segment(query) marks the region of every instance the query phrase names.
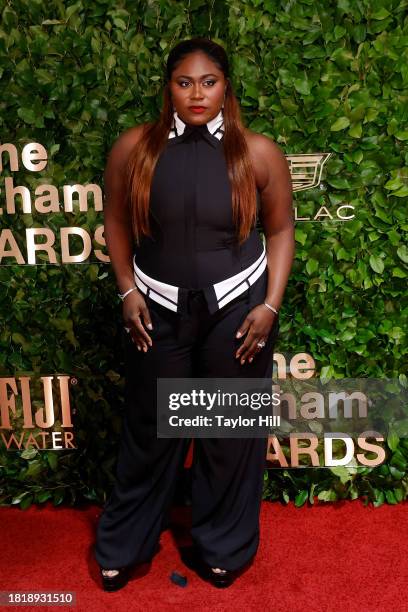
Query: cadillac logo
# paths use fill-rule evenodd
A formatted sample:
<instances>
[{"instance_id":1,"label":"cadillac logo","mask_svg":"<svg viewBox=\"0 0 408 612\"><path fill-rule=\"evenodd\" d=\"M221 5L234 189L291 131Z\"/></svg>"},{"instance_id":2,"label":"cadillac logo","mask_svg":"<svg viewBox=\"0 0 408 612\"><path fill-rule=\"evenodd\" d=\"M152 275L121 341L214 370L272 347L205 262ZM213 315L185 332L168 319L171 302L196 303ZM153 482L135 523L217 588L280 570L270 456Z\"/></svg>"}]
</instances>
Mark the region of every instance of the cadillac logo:
<instances>
[{"instance_id":1,"label":"cadillac logo","mask_svg":"<svg viewBox=\"0 0 408 612\"><path fill-rule=\"evenodd\" d=\"M286 156L289 166L291 174L293 191L298 191L310 189L319 185L321 181L321 177L324 164L332 154L330 153L316 153L312 154L299 154Z\"/></svg>"},{"instance_id":2,"label":"cadillac logo","mask_svg":"<svg viewBox=\"0 0 408 612\"><path fill-rule=\"evenodd\" d=\"M286 156L291 175L293 192L304 191L317 187L325 188L321 181L323 166L332 154L330 153L313 153L311 154L298 154ZM307 214L301 212L301 203L294 206L295 217L295 221L310 221L314 222L331 221L348 221L355 217L353 204L343 203L340 205L335 205L324 202L320 205L318 209L310 213L310 202L308 202L307 210Z\"/></svg>"}]
</instances>

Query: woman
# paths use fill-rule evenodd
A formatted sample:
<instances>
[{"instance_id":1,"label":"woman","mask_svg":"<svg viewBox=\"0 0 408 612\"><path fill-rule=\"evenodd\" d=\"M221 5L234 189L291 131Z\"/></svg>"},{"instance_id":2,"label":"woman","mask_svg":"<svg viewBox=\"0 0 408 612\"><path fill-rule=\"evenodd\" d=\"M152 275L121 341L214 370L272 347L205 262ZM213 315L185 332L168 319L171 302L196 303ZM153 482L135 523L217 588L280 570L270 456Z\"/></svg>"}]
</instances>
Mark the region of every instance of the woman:
<instances>
[{"instance_id":1,"label":"woman","mask_svg":"<svg viewBox=\"0 0 408 612\"><path fill-rule=\"evenodd\" d=\"M157 438L156 419L156 378L272 377L273 348L279 329L278 314L294 257L294 235L291 179L287 162L279 147L268 138L243 127L229 77L228 60L223 47L205 38L196 38L179 43L168 55L162 112L157 122L128 129L116 141L110 153L105 172L106 197L105 226L107 245L123 303L123 316L126 332L126 407L117 466L117 480L98 524L95 552L105 590L116 590L128 582L130 566L153 559L172 499L176 477L184 462L190 440ZM205 574L215 586L228 587L257 551L259 539L259 518L267 444L267 438L195 439L192 473L192 538ZM265 246L255 225L259 218L265 235Z\"/></svg>"}]
</instances>

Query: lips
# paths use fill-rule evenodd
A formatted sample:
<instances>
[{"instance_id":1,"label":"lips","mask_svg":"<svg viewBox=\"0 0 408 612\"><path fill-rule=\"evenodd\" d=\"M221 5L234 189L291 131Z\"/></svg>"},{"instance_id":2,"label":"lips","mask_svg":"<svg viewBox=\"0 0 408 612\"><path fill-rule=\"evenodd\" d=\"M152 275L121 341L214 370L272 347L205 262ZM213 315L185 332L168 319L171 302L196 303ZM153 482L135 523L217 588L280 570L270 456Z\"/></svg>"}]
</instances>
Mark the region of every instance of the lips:
<instances>
[{"instance_id":1,"label":"lips","mask_svg":"<svg viewBox=\"0 0 408 612\"><path fill-rule=\"evenodd\" d=\"M206 107L200 106L189 106L190 110L197 111L201 111L206 110Z\"/></svg>"}]
</instances>

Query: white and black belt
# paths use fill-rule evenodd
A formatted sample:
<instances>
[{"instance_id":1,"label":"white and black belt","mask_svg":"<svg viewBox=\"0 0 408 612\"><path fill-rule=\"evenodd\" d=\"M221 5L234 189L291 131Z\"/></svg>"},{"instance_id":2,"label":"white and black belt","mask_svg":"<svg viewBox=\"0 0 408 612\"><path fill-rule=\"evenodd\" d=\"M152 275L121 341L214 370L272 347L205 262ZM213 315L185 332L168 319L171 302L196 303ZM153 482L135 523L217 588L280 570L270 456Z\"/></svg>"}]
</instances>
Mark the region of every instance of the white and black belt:
<instances>
[{"instance_id":1,"label":"white and black belt","mask_svg":"<svg viewBox=\"0 0 408 612\"><path fill-rule=\"evenodd\" d=\"M267 265L265 246L263 244L263 251L259 258L252 264L248 267L240 272L217 283L204 288L200 290L205 296L210 314L212 314L246 291L249 287L255 283L264 271ZM134 257L133 262L135 283L140 290L151 299L174 312L181 313L185 311L185 307L189 292L194 291L195 293L199 290L193 290L172 285L162 282L147 275L136 265Z\"/></svg>"}]
</instances>

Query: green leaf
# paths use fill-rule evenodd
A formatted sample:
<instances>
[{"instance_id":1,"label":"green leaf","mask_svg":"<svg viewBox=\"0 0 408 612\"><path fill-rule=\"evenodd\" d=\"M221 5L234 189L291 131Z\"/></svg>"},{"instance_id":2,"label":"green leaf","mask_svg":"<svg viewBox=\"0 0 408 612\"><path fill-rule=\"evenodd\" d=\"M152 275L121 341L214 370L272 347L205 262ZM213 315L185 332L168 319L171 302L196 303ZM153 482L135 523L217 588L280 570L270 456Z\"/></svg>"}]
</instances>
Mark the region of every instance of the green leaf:
<instances>
[{"instance_id":1,"label":"green leaf","mask_svg":"<svg viewBox=\"0 0 408 612\"><path fill-rule=\"evenodd\" d=\"M388 434L386 440L388 447L393 451L395 451L397 447L399 442L399 438L395 431L391 430Z\"/></svg>"},{"instance_id":2,"label":"green leaf","mask_svg":"<svg viewBox=\"0 0 408 612\"><path fill-rule=\"evenodd\" d=\"M331 472L335 474L340 480L342 484L344 484L351 480L352 480L352 476L348 471L345 466L335 466L329 468Z\"/></svg>"},{"instance_id":3,"label":"green leaf","mask_svg":"<svg viewBox=\"0 0 408 612\"><path fill-rule=\"evenodd\" d=\"M114 25L120 29L126 31L127 25L126 27L126 23L123 20L123 19L118 18L114 18L113 21Z\"/></svg>"},{"instance_id":4,"label":"green leaf","mask_svg":"<svg viewBox=\"0 0 408 612\"><path fill-rule=\"evenodd\" d=\"M306 243L307 237L307 233L302 230L298 227L296 227L295 230L295 240L301 244L303 245Z\"/></svg>"},{"instance_id":5,"label":"green leaf","mask_svg":"<svg viewBox=\"0 0 408 612\"><path fill-rule=\"evenodd\" d=\"M393 491L389 490L385 490L385 495L386 499L389 504L396 504L398 503L394 495Z\"/></svg>"},{"instance_id":6,"label":"green leaf","mask_svg":"<svg viewBox=\"0 0 408 612\"><path fill-rule=\"evenodd\" d=\"M330 366L325 366L321 368L320 375L320 379L323 381L328 381L333 377L335 373L334 369L332 365L328 365Z\"/></svg>"},{"instance_id":7,"label":"green leaf","mask_svg":"<svg viewBox=\"0 0 408 612\"><path fill-rule=\"evenodd\" d=\"M390 16L390 12L384 7L382 7L372 13L371 18L377 20L383 20Z\"/></svg>"},{"instance_id":8,"label":"green leaf","mask_svg":"<svg viewBox=\"0 0 408 612\"><path fill-rule=\"evenodd\" d=\"M398 197L402 197L404 198L408 196L408 187L406 184L399 189L395 191L394 191L392 195Z\"/></svg>"},{"instance_id":9,"label":"green leaf","mask_svg":"<svg viewBox=\"0 0 408 612\"><path fill-rule=\"evenodd\" d=\"M318 269L319 265L318 261L312 258L311 258L307 261L306 265L306 269L309 275L311 275Z\"/></svg>"},{"instance_id":10,"label":"green leaf","mask_svg":"<svg viewBox=\"0 0 408 612\"><path fill-rule=\"evenodd\" d=\"M375 490L375 499L373 503L374 507L378 507L385 503L385 496L383 491L376 489Z\"/></svg>"},{"instance_id":11,"label":"green leaf","mask_svg":"<svg viewBox=\"0 0 408 612\"><path fill-rule=\"evenodd\" d=\"M350 127L349 131L349 135L355 138L360 138L362 134L362 126L361 122Z\"/></svg>"},{"instance_id":12,"label":"green leaf","mask_svg":"<svg viewBox=\"0 0 408 612\"><path fill-rule=\"evenodd\" d=\"M245 95L256 100L258 99L259 95L259 91L257 87L253 86L250 84L246 84L245 87Z\"/></svg>"},{"instance_id":13,"label":"green leaf","mask_svg":"<svg viewBox=\"0 0 408 612\"><path fill-rule=\"evenodd\" d=\"M28 460L30 460L34 458L38 454L38 450L33 446L30 446L22 452L21 452L20 456L25 459Z\"/></svg>"},{"instance_id":14,"label":"green leaf","mask_svg":"<svg viewBox=\"0 0 408 612\"><path fill-rule=\"evenodd\" d=\"M26 123L31 125L36 123L37 119L37 116L34 108L27 108L21 107L17 109L17 115Z\"/></svg>"},{"instance_id":15,"label":"green leaf","mask_svg":"<svg viewBox=\"0 0 408 612\"><path fill-rule=\"evenodd\" d=\"M52 497L52 495L50 491L45 490L40 492L39 492L36 497L38 502L41 503L45 502L46 501Z\"/></svg>"},{"instance_id":16,"label":"green leaf","mask_svg":"<svg viewBox=\"0 0 408 612\"><path fill-rule=\"evenodd\" d=\"M384 270L384 263L382 259L379 256L371 255L369 259L369 263L371 268L377 273L381 274Z\"/></svg>"},{"instance_id":17,"label":"green leaf","mask_svg":"<svg viewBox=\"0 0 408 612\"><path fill-rule=\"evenodd\" d=\"M340 285L343 282L344 278L344 274L334 273L332 278L335 285L336 286Z\"/></svg>"},{"instance_id":18,"label":"green leaf","mask_svg":"<svg viewBox=\"0 0 408 612\"><path fill-rule=\"evenodd\" d=\"M404 185L403 184L400 178L396 177L396 178L391 179L384 184L384 187L388 190L396 190L402 187Z\"/></svg>"},{"instance_id":19,"label":"green leaf","mask_svg":"<svg viewBox=\"0 0 408 612\"><path fill-rule=\"evenodd\" d=\"M294 86L296 90L299 93L303 95L309 95L310 93L310 85L308 80L307 77L305 77L301 79L294 79Z\"/></svg>"},{"instance_id":20,"label":"green leaf","mask_svg":"<svg viewBox=\"0 0 408 612\"><path fill-rule=\"evenodd\" d=\"M334 124L331 125L330 130L333 131L338 131L342 130L346 128L350 125L350 121L347 117L343 116L336 120Z\"/></svg>"},{"instance_id":21,"label":"green leaf","mask_svg":"<svg viewBox=\"0 0 408 612\"><path fill-rule=\"evenodd\" d=\"M65 495L65 493L64 489L60 488L62 489L57 489L54 493L52 497L54 507L60 504L61 504L64 499Z\"/></svg>"},{"instance_id":22,"label":"green leaf","mask_svg":"<svg viewBox=\"0 0 408 612\"><path fill-rule=\"evenodd\" d=\"M390 466L390 472L394 480L401 480L405 475L405 471L398 470L395 466L391 465Z\"/></svg>"},{"instance_id":23,"label":"green leaf","mask_svg":"<svg viewBox=\"0 0 408 612\"><path fill-rule=\"evenodd\" d=\"M67 20L74 14L81 9L81 4L78 2L75 4L68 6L65 13L66 19Z\"/></svg>"},{"instance_id":24,"label":"green leaf","mask_svg":"<svg viewBox=\"0 0 408 612\"><path fill-rule=\"evenodd\" d=\"M395 132L394 136L398 139L403 141L408 140L408 130L403 130Z\"/></svg>"},{"instance_id":25,"label":"green leaf","mask_svg":"<svg viewBox=\"0 0 408 612\"><path fill-rule=\"evenodd\" d=\"M23 491L21 492L12 498L11 504L13 505L20 504L21 502L25 497L30 495L30 492L28 491Z\"/></svg>"},{"instance_id":26,"label":"green leaf","mask_svg":"<svg viewBox=\"0 0 408 612\"><path fill-rule=\"evenodd\" d=\"M405 245L403 245L397 249L397 254L398 256L403 262L408 264L408 247Z\"/></svg>"},{"instance_id":27,"label":"green leaf","mask_svg":"<svg viewBox=\"0 0 408 612\"><path fill-rule=\"evenodd\" d=\"M354 163L360 164L363 158L363 154L361 150L356 150L353 154L353 160L356 162Z\"/></svg>"},{"instance_id":28,"label":"green leaf","mask_svg":"<svg viewBox=\"0 0 408 612\"><path fill-rule=\"evenodd\" d=\"M24 510L30 507L33 501L33 495L31 494L26 496L22 500L20 504L20 508L23 510Z\"/></svg>"},{"instance_id":29,"label":"green leaf","mask_svg":"<svg viewBox=\"0 0 408 612\"><path fill-rule=\"evenodd\" d=\"M308 497L308 491L306 490L301 490L303 491L299 491L295 498L295 506L299 507L303 505L307 501Z\"/></svg>"},{"instance_id":30,"label":"green leaf","mask_svg":"<svg viewBox=\"0 0 408 612\"><path fill-rule=\"evenodd\" d=\"M47 459L48 463L53 471L56 471L58 467L58 460L57 451L53 451L51 450L47 452Z\"/></svg>"},{"instance_id":31,"label":"green leaf","mask_svg":"<svg viewBox=\"0 0 408 612\"><path fill-rule=\"evenodd\" d=\"M49 20L46 20L42 21L41 25L52 25L63 24L66 22L59 20L47 19Z\"/></svg>"},{"instance_id":32,"label":"green leaf","mask_svg":"<svg viewBox=\"0 0 408 612\"><path fill-rule=\"evenodd\" d=\"M319 492L318 495L318 499L322 501L326 501L328 502L337 500L337 497L335 491L331 490L324 490Z\"/></svg>"},{"instance_id":33,"label":"green leaf","mask_svg":"<svg viewBox=\"0 0 408 612\"><path fill-rule=\"evenodd\" d=\"M408 275L404 270L397 266L392 269L392 276L398 278L406 278Z\"/></svg>"}]
</instances>

